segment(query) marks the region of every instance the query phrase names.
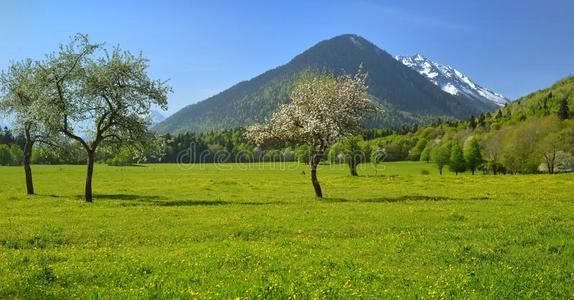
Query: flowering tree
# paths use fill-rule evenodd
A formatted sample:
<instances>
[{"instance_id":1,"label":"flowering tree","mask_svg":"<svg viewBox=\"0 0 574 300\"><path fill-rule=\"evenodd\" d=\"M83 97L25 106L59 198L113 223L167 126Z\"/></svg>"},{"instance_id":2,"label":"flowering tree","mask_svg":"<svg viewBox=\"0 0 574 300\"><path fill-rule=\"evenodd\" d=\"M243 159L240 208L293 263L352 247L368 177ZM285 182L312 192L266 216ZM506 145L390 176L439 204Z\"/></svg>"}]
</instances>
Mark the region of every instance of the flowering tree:
<instances>
[{"instance_id":1,"label":"flowering tree","mask_svg":"<svg viewBox=\"0 0 574 300\"><path fill-rule=\"evenodd\" d=\"M85 190L85 201L92 202L92 178L96 151L102 144L131 145L147 141L149 121L148 116L152 105L167 109L167 95L172 89L163 81L150 79L147 74L148 61L140 55L135 56L116 47L109 53L99 44L91 44L85 35L78 35L70 44L61 46L59 52L48 56L48 60L41 64L41 77L44 84L45 101L42 106L42 120L47 127L60 132L67 137L82 145L87 155L87 172Z\"/></svg>"},{"instance_id":2,"label":"flowering tree","mask_svg":"<svg viewBox=\"0 0 574 300\"><path fill-rule=\"evenodd\" d=\"M0 112L14 117L13 129L24 136L25 142L23 153L26 187L28 195L34 194L34 189L32 175L31 162L32 150L35 143L43 143L51 145L56 144L55 139L57 135L55 132L50 132L40 121L36 112L38 107L37 103L42 95L41 87L37 79L37 64L29 59L12 64L8 69L0 74L0 89L3 95L0 99Z\"/></svg>"},{"instance_id":3,"label":"flowering tree","mask_svg":"<svg viewBox=\"0 0 574 300\"><path fill-rule=\"evenodd\" d=\"M311 180L317 197L322 199L322 191L317 176L317 167L327 148L334 143L352 135L359 133L362 127L362 121L368 112L373 111L377 108L368 97L367 90L365 83L366 76L360 72L353 76L345 75L336 77L329 74L322 74L318 75L308 74L303 75L296 83L291 94L292 103L280 106L276 112L264 124L256 124L248 127L246 134L249 139L258 145L281 144L307 144L310 148L311 156L310 160Z\"/></svg>"}]
</instances>

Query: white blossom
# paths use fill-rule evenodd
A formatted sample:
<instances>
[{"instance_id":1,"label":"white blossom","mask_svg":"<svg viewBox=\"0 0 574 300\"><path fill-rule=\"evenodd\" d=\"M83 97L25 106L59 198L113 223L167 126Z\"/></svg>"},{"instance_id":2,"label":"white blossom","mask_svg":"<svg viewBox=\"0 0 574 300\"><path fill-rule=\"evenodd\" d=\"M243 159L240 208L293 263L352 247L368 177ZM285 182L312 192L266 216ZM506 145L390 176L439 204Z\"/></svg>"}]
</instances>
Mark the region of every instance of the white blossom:
<instances>
[{"instance_id":1,"label":"white blossom","mask_svg":"<svg viewBox=\"0 0 574 300\"><path fill-rule=\"evenodd\" d=\"M337 77L324 74L314 76L309 74L304 75L295 85L291 95L292 103L280 106L265 123L252 125L247 130L247 137L258 145L265 144L287 143L308 144L316 151L323 151L332 144L348 136L359 133L362 126L363 119L368 112L376 110L377 106L370 100L365 83L366 76L360 72L353 76L345 75Z\"/></svg>"}]
</instances>

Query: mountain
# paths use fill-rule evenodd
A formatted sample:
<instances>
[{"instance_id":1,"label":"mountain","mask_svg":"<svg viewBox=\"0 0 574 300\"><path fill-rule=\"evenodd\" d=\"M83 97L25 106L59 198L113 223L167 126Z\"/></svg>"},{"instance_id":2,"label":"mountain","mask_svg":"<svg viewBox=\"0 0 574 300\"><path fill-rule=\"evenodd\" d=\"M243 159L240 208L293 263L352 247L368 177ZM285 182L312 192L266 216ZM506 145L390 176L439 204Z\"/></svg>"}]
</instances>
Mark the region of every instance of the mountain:
<instances>
[{"instance_id":1,"label":"mountain","mask_svg":"<svg viewBox=\"0 0 574 300\"><path fill-rule=\"evenodd\" d=\"M503 106L511 101L500 94L496 93L477 84L465 75L450 66L439 64L428 59L420 54L410 56L397 56L396 59L425 77L444 91L455 96L461 94L475 101L486 103L493 103L499 106Z\"/></svg>"},{"instance_id":2,"label":"mountain","mask_svg":"<svg viewBox=\"0 0 574 300\"><path fill-rule=\"evenodd\" d=\"M332 72L336 74L355 73L361 65L368 75L369 94L386 108L386 112L371 119L366 124L370 127L396 127L428 122L437 118L463 118L493 110L498 106L491 103L475 101L462 94L454 95L445 92L417 72L406 66L386 52L358 35L346 34L320 42L294 58L286 64L266 72L250 80L241 82L222 92L203 101L187 106L156 126L156 130L162 133L177 133L189 131L197 132L240 127L262 121L274 111L280 103L287 103L293 83L303 72L308 70Z\"/></svg>"},{"instance_id":3,"label":"mountain","mask_svg":"<svg viewBox=\"0 0 574 300\"><path fill-rule=\"evenodd\" d=\"M158 124L164 121L166 118L162 113L156 110L151 110L150 112L150 116L152 124L153 125Z\"/></svg>"}]
</instances>

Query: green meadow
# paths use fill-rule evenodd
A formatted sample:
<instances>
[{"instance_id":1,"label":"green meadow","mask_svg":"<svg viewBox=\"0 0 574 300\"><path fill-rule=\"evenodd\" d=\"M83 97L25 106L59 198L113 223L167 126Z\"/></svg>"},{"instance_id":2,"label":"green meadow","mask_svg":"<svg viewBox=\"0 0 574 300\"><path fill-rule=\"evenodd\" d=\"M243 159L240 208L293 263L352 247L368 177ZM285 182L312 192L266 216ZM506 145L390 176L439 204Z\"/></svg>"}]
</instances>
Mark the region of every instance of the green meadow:
<instances>
[{"instance_id":1,"label":"green meadow","mask_svg":"<svg viewBox=\"0 0 574 300\"><path fill-rule=\"evenodd\" d=\"M33 166L37 196L26 196L22 167L0 167L0 298L60 299L65 298L339 298L574 298L574 174L494 176L490 175L450 174L439 176L434 165L416 162L383 163L376 171L371 164L359 166L359 177L349 176L345 165L320 165L319 176L325 195L325 200L314 199L307 165L296 164L148 165L125 167L96 166L94 177L94 204L82 201L85 166Z\"/></svg>"}]
</instances>

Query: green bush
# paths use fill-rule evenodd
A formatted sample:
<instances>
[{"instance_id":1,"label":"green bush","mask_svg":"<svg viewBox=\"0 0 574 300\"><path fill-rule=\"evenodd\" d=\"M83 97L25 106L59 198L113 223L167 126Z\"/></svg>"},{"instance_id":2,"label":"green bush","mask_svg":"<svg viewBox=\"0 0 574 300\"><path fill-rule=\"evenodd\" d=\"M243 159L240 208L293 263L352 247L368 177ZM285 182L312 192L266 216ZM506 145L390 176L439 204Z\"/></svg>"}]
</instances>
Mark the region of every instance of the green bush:
<instances>
[{"instance_id":1,"label":"green bush","mask_svg":"<svg viewBox=\"0 0 574 300\"><path fill-rule=\"evenodd\" d=\"M11 160L10 164L13 165L22 165L24 156L22 149L16 145L15 144L11 144L10 147L9 151L10 151Z\"/></svg>"},{"instance_id":2,"label":"green bush","mask_svg":"<svg viewBox=\"0 0 574 300\"><path fill-rule=\"evenodd\" d=\"M9 146L4 144L0 144L0 165L10 165L12 160Z\"/></svg>"}]
</instances>

